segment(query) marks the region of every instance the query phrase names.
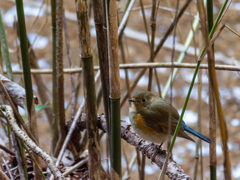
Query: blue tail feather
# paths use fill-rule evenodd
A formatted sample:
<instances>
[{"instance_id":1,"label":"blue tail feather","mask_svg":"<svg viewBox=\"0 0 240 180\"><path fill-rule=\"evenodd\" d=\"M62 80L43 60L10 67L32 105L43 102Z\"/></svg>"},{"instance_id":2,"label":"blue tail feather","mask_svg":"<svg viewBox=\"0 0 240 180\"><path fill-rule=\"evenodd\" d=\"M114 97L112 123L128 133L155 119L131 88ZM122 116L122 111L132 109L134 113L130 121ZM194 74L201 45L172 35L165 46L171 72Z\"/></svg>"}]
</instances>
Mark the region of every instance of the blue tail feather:
<instances>
[{"instance_id":1,"label":"blue tail feather","mask_svg":"<svg viewBox=\"0 0 240 180\"><path fill-rule=\"evenodd\" d=\"M193 135L208 143L212 143L212 141L207 137L194 130L190 128L184 123L182 121L182 124L184 128L184 130Z\"/></svg>"}]
</instances>

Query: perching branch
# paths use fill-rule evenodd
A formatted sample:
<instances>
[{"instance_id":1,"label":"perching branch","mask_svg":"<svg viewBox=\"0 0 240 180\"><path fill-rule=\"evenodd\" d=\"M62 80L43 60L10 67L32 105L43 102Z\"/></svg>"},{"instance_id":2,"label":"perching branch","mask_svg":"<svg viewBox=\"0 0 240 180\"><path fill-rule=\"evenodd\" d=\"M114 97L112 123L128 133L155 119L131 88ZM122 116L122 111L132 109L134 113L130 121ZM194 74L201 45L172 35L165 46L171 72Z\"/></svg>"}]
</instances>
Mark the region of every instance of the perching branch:
<instances>
[{"instance_id":1,"label":"perching branch","mask_svg":"<svg viewBox=\"0 0 240 180\"><path fill-rule=\"evenodd\" d=\"M137 135L133 129L130 124L126 123L125 121L121 121L121 138L128 142L130 144L134 146L141 151L150 159L152 158L152 159L153 164L154 162L161 170L167 156L166 151L162 151L158 152L159 150L157 146L153 145L149 146L150 142L144 140ZM193 179L188 175L187 175L181 167L174 161L170 159L169 159L167 168L165 174L171 179L188 180ZM105 117L104 115L98 115L98 127L105 132L106 132L107 129ZM77 128L81 131L85 130L86 128L86 115L82 114L76 128ZM152 157L155 155L156 153L156 155L153 159Z\"/></svg>"}]
</instances>

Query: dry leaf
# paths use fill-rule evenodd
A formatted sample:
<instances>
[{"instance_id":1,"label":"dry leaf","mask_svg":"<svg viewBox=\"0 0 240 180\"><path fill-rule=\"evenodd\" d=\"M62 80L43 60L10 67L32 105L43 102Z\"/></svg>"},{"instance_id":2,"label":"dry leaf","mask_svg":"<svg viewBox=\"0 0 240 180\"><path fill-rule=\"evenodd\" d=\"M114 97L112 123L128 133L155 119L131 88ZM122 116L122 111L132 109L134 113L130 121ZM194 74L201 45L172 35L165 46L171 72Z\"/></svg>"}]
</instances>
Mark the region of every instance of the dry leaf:
<instances>
[{"instance_id":1,"label":"dry leaf","mask_svg":"<svg viewBox=\"0 0 240 180\"><path fill-rule=\"evenodd\" d=\"M23 98L24 99L26 98L25 89L19 85L17 83L13 82L7 78L0 74L0 81L1 79L3 83L10 96L15 104L23 108L24 108ZM6 96L5 95L1 87L0 88L0 92L2 96ZM34 96L34 101L36 105L38 102L38 100L36 96Z\"/></svg>"}]
</instances>

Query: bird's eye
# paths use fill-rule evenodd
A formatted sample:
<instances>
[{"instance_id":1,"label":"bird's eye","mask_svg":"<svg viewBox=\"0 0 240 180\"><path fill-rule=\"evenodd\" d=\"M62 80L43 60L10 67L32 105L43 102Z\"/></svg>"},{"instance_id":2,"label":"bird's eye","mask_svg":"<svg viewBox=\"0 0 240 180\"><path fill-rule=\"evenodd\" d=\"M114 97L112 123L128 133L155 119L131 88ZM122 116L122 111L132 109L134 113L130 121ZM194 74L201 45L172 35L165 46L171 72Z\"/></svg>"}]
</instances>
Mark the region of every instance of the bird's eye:
<instances>
[{"instance_id":1,"label":"bird's eye","mask_svg":"<svg viewBox=\"0 0 240 180\"><path fill-rule=\"evenodd\" d=\"M142 102L146 102L146 99L142 99Z\"/></svg>"}]
</instances>

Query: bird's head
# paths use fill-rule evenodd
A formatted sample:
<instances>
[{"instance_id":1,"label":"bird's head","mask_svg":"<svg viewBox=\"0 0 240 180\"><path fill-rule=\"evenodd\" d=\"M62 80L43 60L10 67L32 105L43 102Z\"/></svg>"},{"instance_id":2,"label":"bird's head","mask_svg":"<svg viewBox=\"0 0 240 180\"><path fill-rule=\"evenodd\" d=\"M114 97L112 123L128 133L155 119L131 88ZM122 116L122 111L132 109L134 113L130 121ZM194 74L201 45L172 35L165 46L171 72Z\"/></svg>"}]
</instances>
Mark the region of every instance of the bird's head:
<instances>
[{"instance_id":1,"label":"bird's head","mask_svg":"<svg viewBox=\"0 0 240 180\"><path fill-rule=\"evenodd\" d=\"M136 92L132 95L132 99L128 99L128 101L133 102L132 105L133 107L134 105L137 111L141 111L148 108L148 107L152 102L154 97L157 97L154 94L148 91L142 90L140 90Z\"/></svg>"}]
</instances>

